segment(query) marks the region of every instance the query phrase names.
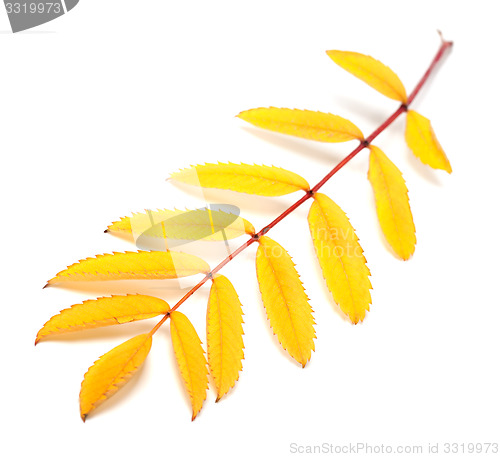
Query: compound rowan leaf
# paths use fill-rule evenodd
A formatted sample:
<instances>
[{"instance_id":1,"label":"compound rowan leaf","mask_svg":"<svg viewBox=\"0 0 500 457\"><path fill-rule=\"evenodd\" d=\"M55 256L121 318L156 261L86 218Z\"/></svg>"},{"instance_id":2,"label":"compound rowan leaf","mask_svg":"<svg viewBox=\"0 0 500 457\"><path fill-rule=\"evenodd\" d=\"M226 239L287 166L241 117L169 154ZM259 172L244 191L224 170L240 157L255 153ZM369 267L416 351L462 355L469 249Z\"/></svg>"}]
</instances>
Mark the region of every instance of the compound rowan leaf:
<instances>
[{"instance_id":1,"label":"compound rowan leaf","mask_svg":"<svg viewBox=\"0 0 500 457\"><path fill-rule=\"evenodd\" d=\"M352 140L363 140L364 137L361 131L351 122L339 116L327 113L304 110L269 107L253 109L241 112L238 117L258 127L277 132L317 141L334 143Z\"/></svg>"},{"instance_id":2,"label":"compound rowan leaf","mask_svg":"<svg viewBox=\"0 0 500 457\"><path fill-rule=\"evenodd\" d=\"M210 271L209 265L201 259L193 255L179 252L169 251L164 252L158 251L140 251L136 252L115 252L81 260L58 273L55 277L48 281L47 285L70 281L120 280L125 279L169 279L183 277L201 273L206 273Z\"/></svg>"},{"instance_id":3,"label":"compound rowan leaf","mask_svg":"<svg viewBox=\"0 0 500 457\"><path fill-rule=\"evenodd\" d=\"M80 304L76 304L69 308L63 310L58 314L52 317L39 331L36 338L35 344L49 336L54 335L88 329L126 323L139 320L151 318L166 313L170 310L168 303L161 299L151 296L135 294L131 295L105 297L101 297L94 300L87 300Z\"/></svg>"},{"instance_id":4,"label":"compound rowan leaf","mask_svg":"<svg viewBox=\"0 0 500 457\"><path fill-rule=\"evenodd\" d=\"M400 170L394 164L379 148L371 145L368 177L372 185L375 197L378 219L385 237L398 256L404 260L408 260L414 252L416 243L415 228L409 203L408 190Z\"/></svg>"},{"instance_id":5,"label":"compound rowan leaf","mask_svg":"<svg viewBox=\"0 0 500 457\"><path fill-rule=\"evenodd\" d=\"M259 238L259 246L257 251L256 264L258 282L266 312L273 330L284 349L298 362L304 367L309 360L314 347L315 330L311 307L301 281L291 257L283 247L268 237Z\"/></svg>"},{"instance_id":6,"label":"compound rowan leaf","mask_svg":"<svg viewBox=\"0 0 500 457\"><path fill-rule=\"evenodd\" d=\"M110 397L127 382L142 364L146 358L150 350L152 342L152 337L148 334L141 334L123 343L100 357L89 369L85 375L81 386L80 397L80 411L82 420L85 421L89 413Z\"/></svg>"},{"instance_id":7,"label":"compound rowan leaf","mask_svg":"<svg viewBox=\"0 0 500 457\"><path fill-rule=\"evenodd\" d=\"M219 275L213 279L207 310L207 340L208 364L217 389L217 401L230 390L238 379L242 368L243 350L242 306L238 296L231 282L225 276Z\"/></svg>"},{"instance_id":8,"label":"compound rowan leaf","mask_svg":"<svg viewBox=\"0 0 500 457\"><path fill-rule=\"evenodd\" d=\"M314 201L309 211L308 220L313 242L322 271L328 287L332 294L335 301L354 324L363 320L366 312L370 310L371 298L370 292L371 286L369 279L370 272L356 234L346 215L341 208L326 195L318 193L314 195Z\"/></svg>"},{"instance_id":9,"label":"compound rowan leaf","mask_svg":"<svg viewBox=\"0 0 500 457\"><path fill-rule=\"evenodd\" d=\"M327 51L327 55L336 63L345 70L362 80L373 88L391 99L397 100L403 103L407 103L407 97L406 90L399 78L391 69L379 61L370 56L354 52L334 50Z\"/></svg>"},{"instance_id":10,"label":"compound rowan leaf","mask_svg":"<svg viewBox=\"0 0 500 457\"><path fill-rule=\"evenodd\" d=\"M192 419L193 421L201 409L206 396L206 392L208 387L208 375L207 364L201 342L193 326L186 316L178 311L175 311L170 314L171 324L170 326L172 343L175 355L185 387L189 395L192 406Z\"/></svg>"},{"instance_id":11,"label":"compound rowan leaf","mask_svg":"<svg viewBox=\"0 0 500 457\"><path fill-rule=\"evenodd\" d=\"M409 110L407 113L407 119L405 135L406 142L412 151L423 163L428 165L435 169L441 169L451 173L452 169L448 159L436 136L429 120L415 111Z\"/></svg>"},{"instance_id":12,"label":"compound rowan leaf","mask_svg":"<svg viewBox=\"0 0 500 457\"><path fill-rule=\"evenodd\" d=\"M114 233L125 233L137 236L143 235L161 238L165 238L189 240L222 241L226 239L233 239L245 234L253 235L255 230L251 223L245 219L233 214L220 210L216 211L206 208L191 210L164 210L148 211L144 213L135 213L129 217L124 217L108 226L107 232Z\"/></svg>"},{"instance_id":13,"label":"compound rowan leaf","mask_svg":"<svg viewBox=\"0 0 500 457\"><path fill-rule=\"evenodd\" d=\"M264 196L279 196L291 193L300 190L309 190L309 184L300 176L292 172L273 166L240 164L228 163L220 163L214 164L208 163L203 165L196 165L173 174L172 179L189 184L209 188L215 188L224 189Z\"/></svg>"}]
</instances>

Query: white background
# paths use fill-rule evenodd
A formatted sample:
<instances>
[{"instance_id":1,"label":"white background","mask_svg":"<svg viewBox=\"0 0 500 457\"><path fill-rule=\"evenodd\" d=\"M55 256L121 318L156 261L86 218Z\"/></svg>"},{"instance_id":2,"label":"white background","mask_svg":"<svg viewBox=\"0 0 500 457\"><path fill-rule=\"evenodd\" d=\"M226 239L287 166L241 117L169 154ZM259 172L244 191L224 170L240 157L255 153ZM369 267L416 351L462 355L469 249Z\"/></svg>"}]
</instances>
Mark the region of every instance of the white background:
<instances>
[{"instance_id":1,"label":"white background","mask_svg":"<svg viewBox=\"0 0 500 457\"><path fill-rule=\"evenodd\" d=\"M292 443L310 445L355 443L421 445L450 442L499 442L499 401L498 196L498 15L495 2L427 1L184 1L82 0L76 8L58 20L20 34L11 34L6 14L0 11L0 132L2 216L1 295L1 446L4 455L78 456L91 455L262 455L287 456ZM171 172L195 163L225 161L273 164L300 173L313 185L356 144L325 145L258 131L234 117L239 111L260 106L294 107L333 112L352 120L368 135L398 106L335 65L324 53L329 49L352 50L372 55L392 67L411 91L439 47L438 28L456 44L413 106L430 119L454 169L451 175L424 167L404 144L404 119L400 119L375 141L403 171L409 188L418 241L416 255L405 263L392 256L378 228L367 172L367 154L363 152L322 189L346 210L358 233L372 273L373 307L362 325L352 326L333 305L316 262L306 223L306 204L270 233L294 258L315 312L317 339L312 361L303 370L281 349L267 323L255 280L253 246L222 271L234 282L245 308L245 357L243 371L235 389L217 405L212 389L199 417L192 423L190 407L173 359L168 325L158 332L145 366L131 382L83 423L79 419L78 394L84 372L99 356L130 337L149 330L155 322L145 321L67 337L33 346L36 331L55 313L82 300L110 293L149 291L174 303L183 292L155 282L94 284L83 291L41 287L57 272L77 260L103 252L134 250L134 246L102 232L112 220L146 208L202 207L200 195L165 181ZM256 228L262 227L299 197L293 194L273 200L214 190L205 194L212 202L237 204ZM207 287L182 306L203 339ZM195 245L185 249L205 256L213 266L224 256L224 249Z\"/></svg>"}]
</instances>

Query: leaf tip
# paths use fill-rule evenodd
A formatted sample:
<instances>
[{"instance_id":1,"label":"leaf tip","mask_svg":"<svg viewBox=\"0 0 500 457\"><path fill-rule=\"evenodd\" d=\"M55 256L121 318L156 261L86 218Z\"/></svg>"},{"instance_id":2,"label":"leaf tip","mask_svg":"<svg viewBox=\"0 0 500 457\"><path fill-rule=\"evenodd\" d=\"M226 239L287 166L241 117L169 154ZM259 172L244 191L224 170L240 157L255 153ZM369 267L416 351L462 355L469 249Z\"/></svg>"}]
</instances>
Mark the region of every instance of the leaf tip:
<instances>
[{"instance_id":1,"label":"leaf tip","mask_svg":"<svg viewBox=\"0 0 500 457\"><path fill-rule=\"evenodd\" d=\"M413 245L413 249L410 251L406 252L401 255L400 254L400 259L406 262L407 261L408 261L413 257L415 250L415 245Z\"/></svg>"},{"instance_id":2,"label":"leaf tip","mask_svg":"<svg viewBox=\"0 0 500 457\"><path fill-rule=\"evenodd\" d=\"M254 112L259 109L258 108L254 108L254 109L245 110L238 113L235 117L243 120L247 122L252 122L249 120L251 115L249 114L252 112Z\"/></svg>"},{"instance_id":3,"label":"leaf tip","mask_svg":"<svg viewBox=\"0 0 500 457\"><path fill-rule=\"evenodd\" d=\"M366 311L369 311L369 309L368 309L360 315L356 315L350 316L351 322L355 325L361 324L364 320L366 316Z\"/></svg>"}]
</instances>

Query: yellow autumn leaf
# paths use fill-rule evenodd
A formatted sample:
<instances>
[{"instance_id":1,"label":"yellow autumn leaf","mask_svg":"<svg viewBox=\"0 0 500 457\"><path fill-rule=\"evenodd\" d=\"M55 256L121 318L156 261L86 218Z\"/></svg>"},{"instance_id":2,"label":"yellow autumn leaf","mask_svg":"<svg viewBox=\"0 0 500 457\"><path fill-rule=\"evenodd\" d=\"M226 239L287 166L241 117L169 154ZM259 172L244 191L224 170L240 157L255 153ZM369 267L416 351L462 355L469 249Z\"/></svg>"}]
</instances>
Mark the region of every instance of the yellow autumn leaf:
<instances>
[{"instance_id":1,"label":"yellow autumn leaf","mask_svg":"<svg viewBox=\"0 0 500 457\"><path fill-rule=\"evenodd\" d=\"M412 151L423 163L428 165L435 169L441 169L451 173L452 169L448 159L436 136L429 120L412 109L407 112L407 119L405 135L406 142Z\"/></svg>"},{"instance_id":2,"label":"yellow autumn leaf","mask_svg":"<svg viewBox=\"0 0 500 457\"><path fill-rule=\"evenodd\" d=\"M314 342L315 334L312 310L303 286L291 257L283 247L268 237L259 238L259 246L257 251L256 264L258 282L266 312L273 330L284 349L298 362L304 367L311 357L311 351L314 351Z\"/></svg>"},{"instance_id":3,"label":"yellow autumn leaf","mask_svg":"<svg viewBox=\"0 0 500 457\"><path fill-rule=\"evenodd\" d=\"M332 293L334 299L344 313L348 315L351 321L356 324L364 319L366 311L370 310L371 298L370 292L371 286L369 279L370 272L356 234L346 215L341 208L326 195L318 193L314 195L314 201L309 212L308 219L313 242L322 271L329 289Z\"/></svg>"},{"instance_id":4,"label":"yellow autumn leaf","mask_svg":"<svg viewBox=\"0 0 500 457\"><path fill-rule=\"evenodd\" d=\"M258 127L277 132L317 141L334 143L352 140L364 140L362 132L351 122L339 116L328 113L318 112L306 110L292 109L270 107L253 109L241 112L238 117Z\"/></svg>"},{"instance_id":5,"label":"yellow autumn leaf","mask_svg":"<svg viewBox=\"0 0 500 457\"><path fill-rule=\"evenodd\" d=\"M264 196L279 196L291 193L300 190L309 191L309 184L300 176L292 172L273 166L240 164L228 163L220 163L214 164L208 163L203 165L196 165L173 174L170 178L184 183L209 188L215 188L224 189Z\"/></svg>"},{"instance_id":6,"label":"yellow autumn leaf","mask_svg":"<svg viewBox=\"0 0 500 457\"><path fill-rule=\"evenodd\" d=\"M123 343L100 357L89 369L85 375L81 386L80 397L80 411L82 420L85 421L89 413L110 397L127 382L142 364L146 358L150 350L152 342L152 337L148 334L141 334Z\"/></svg>"},{"instance_id":7,"label":"yellow autumn leaf","mask_svg":"<svg viewBox=\"0 0 500 457\"><path fill-rule=\"evenodd\" d=\"M379 148L371 145L368 177L372 185L375 197L378 218L385 237L398 256L404 260L408 260L414 252L416 243L415 228L408 198L408 190L400 170L394 164Z\"/></svg>"},{"instance_id":8,"label":"yellow autumn leaf","mask_svg":"<svg viewBox=\"0 0 500 457\"><path fill-rule=\"evenodd\" d=\"M207 341L208 363L217 391L217 401L230 390L238 379L242 368L243 350L242 306L233 285L225 276L219 275L213 279L207 310Z\"/></svg>"},{"instance_id":9,"label":"yellow autumn leaf","mask_svg":"<svg viewBox=\"0 0 500 457\"><path fill-rule=\"evenodd\" d=\"M168 303L161 299L151 296L135 294L137 295L131 295L103 297L93 300L87 300L80 304L76 304L69 308L63 310L58 314L52 317L39 331L36 338L35 344L49 336L54 335L88 329L126 323L150 318L167 313L170 309Z\"/></svg>"},{"instance_id":10,"label":"yellow autumn leaf","mask_svg":"<svg viewBox=\"0 0 500 457\"><path fill-rule=\"evenodd\" d=\"M165 210L148 211L144 213L135 213L129 217L124 217L108 226L107 232L114 233L128 233L136 236L145 235L154 237L189 240L222 241L226 239L233 239L245 234L253 235L255 230L251 223L239 216L222 211L214 211L206 208L191 210Z\"/></svg>"},{"instance_id":11,"label":"yellow autumn leaf","mask_svg":"<svg viewBox=\"0 0 500 457\"><path fill-rule=\"evenodd\" d=\"M370 56L355 52L332 50L327 52L327 55L336 63L345 70L362 80L373 88L391 99L397 100L403 103L407 103L407 97L406 90L399 78L391 69L379 61Z\"/></svg>"},{"instance_id":12,"label":"yellow autumn leaf","mask_svg":"<svg viewBox=\"0 0 500 457\"><path fill-rule=\"evenodd\" d=\"M207 364L201 342L193 326L186 316L178 311L175 311L170 314L171 324L170 326L172 343L175 355L185 387L189 395L192 406L192 420L194 420L201 409L206 396L206 392L208 387L208 375Z\"/></svg>"},{"instance_id":13,"label":"yellow autumn leaf","mask_svg":"<svg viewBox=\"0 0 500 457\"><path fill-rule=\"evenodd\" d=\"M70 281L120 280L125 279L170 279L188 276L200 273L208 273L211 269L206 262L196 256L184 253L171 251L139 251L137 252L129 252L98 255L94 257L81 260L58 273L55 277L48 281L47 285Z\"/></svg>"}]
</instances>

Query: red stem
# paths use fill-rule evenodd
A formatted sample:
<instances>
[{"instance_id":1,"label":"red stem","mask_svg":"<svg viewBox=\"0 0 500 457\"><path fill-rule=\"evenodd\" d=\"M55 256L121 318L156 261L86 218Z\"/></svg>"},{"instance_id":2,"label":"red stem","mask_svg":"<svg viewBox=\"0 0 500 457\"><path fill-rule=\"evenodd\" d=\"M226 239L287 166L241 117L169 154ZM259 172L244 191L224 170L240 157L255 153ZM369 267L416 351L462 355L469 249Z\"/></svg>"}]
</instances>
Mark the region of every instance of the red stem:
<instances>
[{"instance_id":1,"label":"red stem","mask_svg":"<svg viewBox=\"0 0 500 457\"><path fill-rule=\"evenodd\" d=\"M157 331L169 317L172 312L176 310L203 285L235 257L259 239L291 213L309 199L334 175L356 156L360 151L369 146L374 139L391 125L402 113L407 111L408 106L413 101L448 48L452 46L453 42L443 40L440 48L427 70L411 93L408 97L406 104L401 104L399 108L389 117L373 132L364 140L348 155L335 166L329 173L301 198L238 248L215 267L198 283L185 294L157 324L150 332L151 335Z\"/></svg>"}]
</instances>

